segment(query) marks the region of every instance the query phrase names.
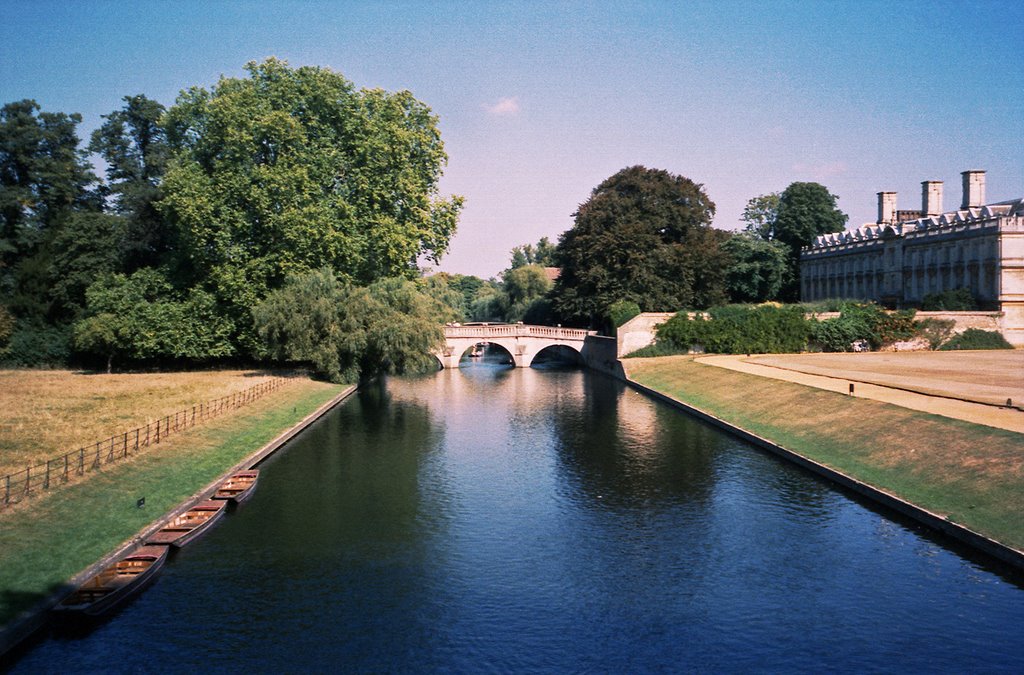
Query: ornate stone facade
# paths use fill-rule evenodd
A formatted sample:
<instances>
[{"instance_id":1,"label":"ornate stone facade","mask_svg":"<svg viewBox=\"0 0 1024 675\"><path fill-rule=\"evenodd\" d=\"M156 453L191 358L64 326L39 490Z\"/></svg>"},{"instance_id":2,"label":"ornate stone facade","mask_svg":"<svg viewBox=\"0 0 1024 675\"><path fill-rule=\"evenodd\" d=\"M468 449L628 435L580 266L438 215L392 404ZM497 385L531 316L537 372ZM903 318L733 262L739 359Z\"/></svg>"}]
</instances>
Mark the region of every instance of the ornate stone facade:
<instances>
[{"instance_id":1,"label":"ornate stone facade","mask_svg":"<svg viewBox=\"0 0 1024 675\"><path fill-rule=\"evenodd\" d=\"M879 221L840 233L821 235L801 251L801 297L806 301L840 297L873 300L892 306L916 306L928 294L967 287L981 303L1002 312L1001 326L1004 336L1014 345L1024 345L1024 198L984 205L985 183L983 171L963 171L964 196L960 210L942 213L942 182L923 181L921 212L896 211L896 192L879 192Z\"/></svg>"}]
</instances>

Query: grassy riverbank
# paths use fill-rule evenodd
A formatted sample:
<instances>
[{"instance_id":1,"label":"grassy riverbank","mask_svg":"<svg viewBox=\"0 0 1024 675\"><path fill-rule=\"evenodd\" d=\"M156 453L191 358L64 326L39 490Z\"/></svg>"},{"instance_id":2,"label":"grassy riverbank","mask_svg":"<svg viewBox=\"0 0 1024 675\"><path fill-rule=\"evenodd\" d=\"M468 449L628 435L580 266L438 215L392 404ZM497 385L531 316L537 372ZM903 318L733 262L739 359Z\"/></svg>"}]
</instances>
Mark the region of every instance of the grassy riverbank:
<instances>
[{"instance_id":1,"label":"grassy riverbank","mask_svg":"<svg viewBox=\"0 0 1024 675\"><path fill-rule=\"evenodd\" d=\"M196 405L243 391L273 378L275 374L269 371L235 370L126 374L104 374L59 370L0 370L0 475L22 470L29 464L37 464L71 451Z\"/></svg>"},{"instance_id":2,"label":"grassy riverbank","mask_svg":"<svg viewBox=\"0 0 1024 675\"><path fill-rule=\"evenodd\" d=\"M342 391L343 387L299 378L269 396L229 415L177 435L172 443L153 446L129 461L113 464L86 478L33 498L0 513L0 626L6 623L75 574L110 552L155 520ZM145 496L145 506L137 509L136 500Z\"/></svg>"},{"instance_id":3,"label":"grassy riverbank","mask_svg":"<svg viewBox=\"0 0 1024 675\"><path fill-rule=\"evenodd\" d=\"M695 363L690 356L624 360L628 376L637 382L711 414L784 447L1020 550L1024 545L1024 435L905 409L897 406Z\"/></svg>"}]
</instances>

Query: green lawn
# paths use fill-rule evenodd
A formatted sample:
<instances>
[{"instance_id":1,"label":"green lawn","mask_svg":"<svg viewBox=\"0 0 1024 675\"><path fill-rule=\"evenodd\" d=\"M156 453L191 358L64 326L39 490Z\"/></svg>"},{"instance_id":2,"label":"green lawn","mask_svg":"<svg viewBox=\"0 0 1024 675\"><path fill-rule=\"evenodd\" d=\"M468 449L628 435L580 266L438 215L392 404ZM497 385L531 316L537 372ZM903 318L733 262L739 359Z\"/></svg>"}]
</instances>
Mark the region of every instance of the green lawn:
<instances>
[{"instance_id":1,"label":"green lawn","mask_svg":"<svg viewBox=\"0 0 1024 675\"><path fill-rule=\"evenodd\" d=\"M685 356L625 360L628 375L637 382L704 411L795 452L897 496L1012 547L1024 550L1024 435L914 411L888 404L700 364Z\"/></svg>"},{"instance_id":2,"label":"green lawn","mask_svg":"<svg viewBox=\"0 0 1024 675\"><path fill-rule=\"evenodd\" d=\"M227 417L189 431L188 440L165 448L155 445L130 461L114 464L79 482L64 486L0 513L0 626L6 623L80 571L102 558L127 540L343 390L343 386L307 381L286 387L274 395L252 405L250 411ZM145 497L145 506L139 509L136 504L139 497Z\"/></svg>"}]
</instances>

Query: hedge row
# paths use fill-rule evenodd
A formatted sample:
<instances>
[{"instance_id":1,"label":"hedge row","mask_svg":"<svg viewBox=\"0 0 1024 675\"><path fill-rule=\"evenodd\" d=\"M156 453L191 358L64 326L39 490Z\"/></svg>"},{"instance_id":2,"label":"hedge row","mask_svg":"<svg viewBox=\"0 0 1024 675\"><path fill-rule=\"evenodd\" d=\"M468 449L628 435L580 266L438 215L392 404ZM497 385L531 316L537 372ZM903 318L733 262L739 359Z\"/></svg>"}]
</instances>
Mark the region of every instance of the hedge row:
<instances>
[{"instance_id":1,"label":"hedge row","mask_svg":"<svg viewBox=\"0 0 1024 675\"><path fill-rule=\"evenodd\" d=\"M876 350L884 345L921 336L927 338L933 350L946 341L952 332L952 322L914 321L915 310L887 312L875 303L845 302L838 306L839 317L823 320L807 319L804 306L775 304L753 305L735 305L713 308L705 313L680 312L658 327L656 343L630 356L653 356L688 352L697 348L707 352L727 354L752 353L790 353L804 351L848 351L863 349ZM972 329L948 342L942 349L981 349L1012 348L1001 335Z\"/></svg>"}]
</instances>

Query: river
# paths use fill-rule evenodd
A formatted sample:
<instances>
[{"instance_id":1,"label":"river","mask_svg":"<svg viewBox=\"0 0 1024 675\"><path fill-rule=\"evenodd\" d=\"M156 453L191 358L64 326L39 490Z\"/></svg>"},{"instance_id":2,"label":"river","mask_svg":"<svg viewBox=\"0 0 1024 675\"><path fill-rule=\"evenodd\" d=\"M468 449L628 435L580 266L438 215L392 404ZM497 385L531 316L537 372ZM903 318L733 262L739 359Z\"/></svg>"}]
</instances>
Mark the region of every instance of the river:
<instances>
[{"instance_id":1,"label":"river","mask_svg":"<svg viewBox=\"0 0 1024 675\"><path fill-rule=\"evenodd\" d=\"M54 633L39 642L14 665L14 672L447 672L838 671L1024 672L1024 587L1021 577L967 553L794 467L595 373L561 368L512 369L485 363L420 378L396 379L355 395L264 464L256 495L204 537L176 553L153 587L85 637Z\"/></svg>"}]
</instances>

